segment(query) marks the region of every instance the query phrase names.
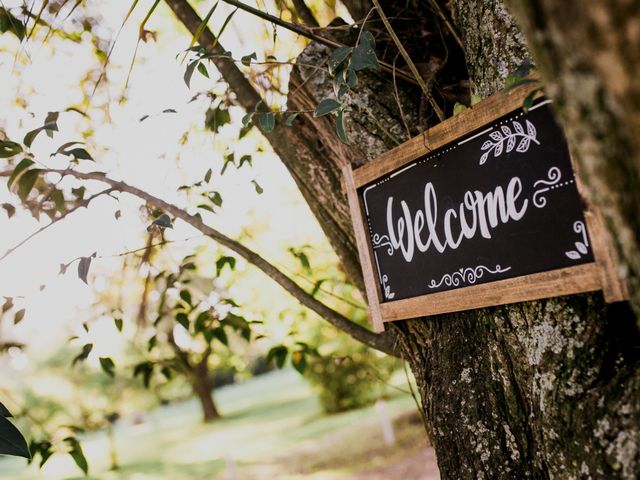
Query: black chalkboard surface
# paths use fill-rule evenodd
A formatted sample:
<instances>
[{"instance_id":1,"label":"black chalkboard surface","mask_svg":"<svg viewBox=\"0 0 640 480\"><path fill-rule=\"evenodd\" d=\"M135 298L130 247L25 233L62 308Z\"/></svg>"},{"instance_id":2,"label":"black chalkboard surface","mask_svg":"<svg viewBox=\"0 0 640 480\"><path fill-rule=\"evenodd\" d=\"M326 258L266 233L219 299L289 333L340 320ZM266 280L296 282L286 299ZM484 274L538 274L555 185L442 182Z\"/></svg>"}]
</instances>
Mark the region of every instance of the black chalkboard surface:
<instances>
[{"instance_id":1,"label":"black chalkboard surface","mask_svg":"<svg viewBox=\"0 0 640 480\"><path fill-rule=\"evenodd\" d=\"M549 101L541 97L526 114L520 109L514 111L361 187L357 191L364 212L383 302L387 302L592 262L594 258L583 212L584 206L578 193L566 141L549 108Z\"/></svg>"}]
</instances>

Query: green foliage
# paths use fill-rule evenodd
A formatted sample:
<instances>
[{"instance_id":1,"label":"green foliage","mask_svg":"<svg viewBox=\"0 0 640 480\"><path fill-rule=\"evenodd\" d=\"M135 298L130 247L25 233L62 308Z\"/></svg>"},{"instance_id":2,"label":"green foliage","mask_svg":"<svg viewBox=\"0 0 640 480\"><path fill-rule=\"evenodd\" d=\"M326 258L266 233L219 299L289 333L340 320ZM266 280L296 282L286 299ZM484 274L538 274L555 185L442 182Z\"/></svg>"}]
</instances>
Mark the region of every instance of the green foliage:
<instances>
[{"instance_id":1,"label":"green foliage","mask_svg":"<svg viewBox=\"0 0 640 480\"><path fill-rule=\"evenodd\" d=\"M0 33L4 33L8 32L14 34L21 42L26 34L26 29L23 22L10 13L11 12L7 9L3 7L0 10Z\"/></svg>"},{"instance_id":2,"label":"green foliage","mask_svg":"<svg viewBox=\"0 0 640 480\"><path fill-rule=\"evenodd\" d=\"M7 418L12 416L6 407L0 403L0 454L4 455L21 456L19 457L31 458L31 454L24 438L20 432Z\"/></svg>"},{"instance_id":3,"label":"green foliage","mask_svg":"<svg viewBox=\"0 0 640 480\"><path fill-rule=\"evenodd\" d=\"M387 382L397 366L396 362L389 358L380 358L378 354L367 348L361 347L346 357L318 356L309 356L305 376L317 392L319 400L326 413L335 413L362 407L374 402L383 394L386 380Z\"/></svg>"}]
</instances>

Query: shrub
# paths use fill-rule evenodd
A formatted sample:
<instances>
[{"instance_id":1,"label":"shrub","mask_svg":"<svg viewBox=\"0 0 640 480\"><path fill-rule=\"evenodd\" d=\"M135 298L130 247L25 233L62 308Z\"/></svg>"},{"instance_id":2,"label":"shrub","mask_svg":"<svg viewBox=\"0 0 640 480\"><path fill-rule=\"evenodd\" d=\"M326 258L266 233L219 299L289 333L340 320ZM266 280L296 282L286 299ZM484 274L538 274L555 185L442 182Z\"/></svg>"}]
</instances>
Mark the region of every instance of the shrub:
<instances>
[{"instance_id":1,"label":"shrub","mask_svg":"<svg viewBox=\"0 0 640 480\"><path fill-rule=\"evenodd\" d=\"M326 413L335 413L358 408L371 404L385 393L386 384L394 370L399 366L398 362L389 357L380 357L370 349L362 348L345 357L326 356L320 357L308 357L309 364L305 372L305 376L317 392L320 403Z\"/></svg>"}]
</instances>

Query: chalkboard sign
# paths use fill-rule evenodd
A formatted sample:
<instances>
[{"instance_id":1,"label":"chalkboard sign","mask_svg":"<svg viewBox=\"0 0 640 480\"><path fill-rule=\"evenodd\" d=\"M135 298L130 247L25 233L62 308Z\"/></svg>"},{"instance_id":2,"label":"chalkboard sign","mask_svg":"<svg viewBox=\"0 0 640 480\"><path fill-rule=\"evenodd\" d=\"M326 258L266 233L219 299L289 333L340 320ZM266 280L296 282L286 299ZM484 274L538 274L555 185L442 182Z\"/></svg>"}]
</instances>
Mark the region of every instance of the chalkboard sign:
<instances>
[{"instance_id":1,"label":"chalkboard sign","mask_svg":"<svg viewBox=\"0 0 640 480\"><path fill-rule=\"evenodd\" d=\"M464 309L602 288L603 278L594 251L602 242L594 220L579 193L566 140L550 109L550 100L540 97L526 113L518 106L500 114L487 115L481 106L473 108L483 122L465 122L463 131L456 127L440 135L440 145L430 148L434 143L427 132L417 145L415 138L402 155L402 148L354 172L350 200L358 211L354 221L360 224L359 247L370 267L368 286L377 301L383 321L431 313ZM496 296L491 289L506 289ZM501 102L503 111L510 102Z\"/></svg>"}]
</instances>

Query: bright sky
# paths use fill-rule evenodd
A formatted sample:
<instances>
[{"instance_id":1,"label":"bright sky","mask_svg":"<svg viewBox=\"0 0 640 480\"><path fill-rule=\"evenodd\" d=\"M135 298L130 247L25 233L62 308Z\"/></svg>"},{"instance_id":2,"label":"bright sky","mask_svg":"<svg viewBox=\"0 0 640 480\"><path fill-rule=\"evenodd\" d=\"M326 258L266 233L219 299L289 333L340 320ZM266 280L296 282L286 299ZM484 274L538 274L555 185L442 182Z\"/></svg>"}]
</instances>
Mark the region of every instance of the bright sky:
<instances>
[{"instance_id":1,"label":"bright sky","mask_svg":"<svg viewBox=\"0 0 640 480\"><path fill-rule=\"evenodd\" d=\"M292 260L286 250L287 245L320 244L327 251L323 236L280 161L272 154L257 151L268 147L258 134L236 142L234 126L224 126L217 136L202 130L206 101L188 102L197 92L222 88L196 73L189 90L183 82L184 66L176 57L191 41L162 2L145 27L158 32L158 42L140 43L124 104L119 102L135 46L139 24L153 2L141 1L121 34L110 61L109 78L93 98L93 105L109 102L108 117L103 110L92 110L90 123L74 113L64 113L59 120L60 131L52 140L41 134L32 146L37 159L53 166L48 154L66 141L81 140L80 132L90 126L94 132L87 144L100 169L171 202L186 205L185 194L176 192L178 186L202 179L208 168L214 169L213 183L225 199L222 210L216 216L203 212L204 220L233 237L245 226L259 222L262 230L250 246L280 263ZM94 299L93 290L107 287L110 278L119 274L120 259L107 256L144 246L145 225L139 217L139 201L123 194L118 202L104 197L41 234L0 263L0 295L25 298L15 300L27 308L26 320L14 328L5 321L3 336L30 343L29 356L45 356L91 315L89 308ZM26 132L41 125L47 111L62 110L81 101L79 85L87 70L97 65L87 35L79 45L54 38L45 46L38 36L23 48L14 67L15 51L20 48L14 36L0 35L0 107L4 113L0 126L11 139L21 140ZM238 11L230 28L222 35L222 43L238 57L256 51L261 59L261 49L250 44L273 46L271 26ZM10 220L0 211L0 254L49 221L45 216L40 223L23 211ZM130 2L95 2L104 32L110 38L118 30ZM96 252L102 257L93 262L90 287L78 280L73 266L64 276L58 275L59 264ZM239 156L252 153L255 167L236 172L232 169L219 179L223 155L230 148ZM274 54L280 59L294 58L301 48L292 35L280 30ZM180 222L166 236L177 241L198 234ZM221 4L210 24L216 33L230 9ZM196 239L172 247L185 254L204 240ZM10 363L19 370L26 367L25 357L16 353ZM1 182L0 203L16 199ZM202 17L214 2L199 3ZM232 109L233 122L239 122L244 112ZM251 181L256 180L265 190L258 195ZM16 105L16 99L26 99L26 108ZM4 0L6 8L23 3ZM187 131L189 136L184 147L179 141ZM159 113L166 108L176 109L177 113ZM121 209L122 217L116 222L114 212ZM142 115L152 115L141 123ZM111 337L100 334L105 342Z\"/></svg>"}]
</instances>

